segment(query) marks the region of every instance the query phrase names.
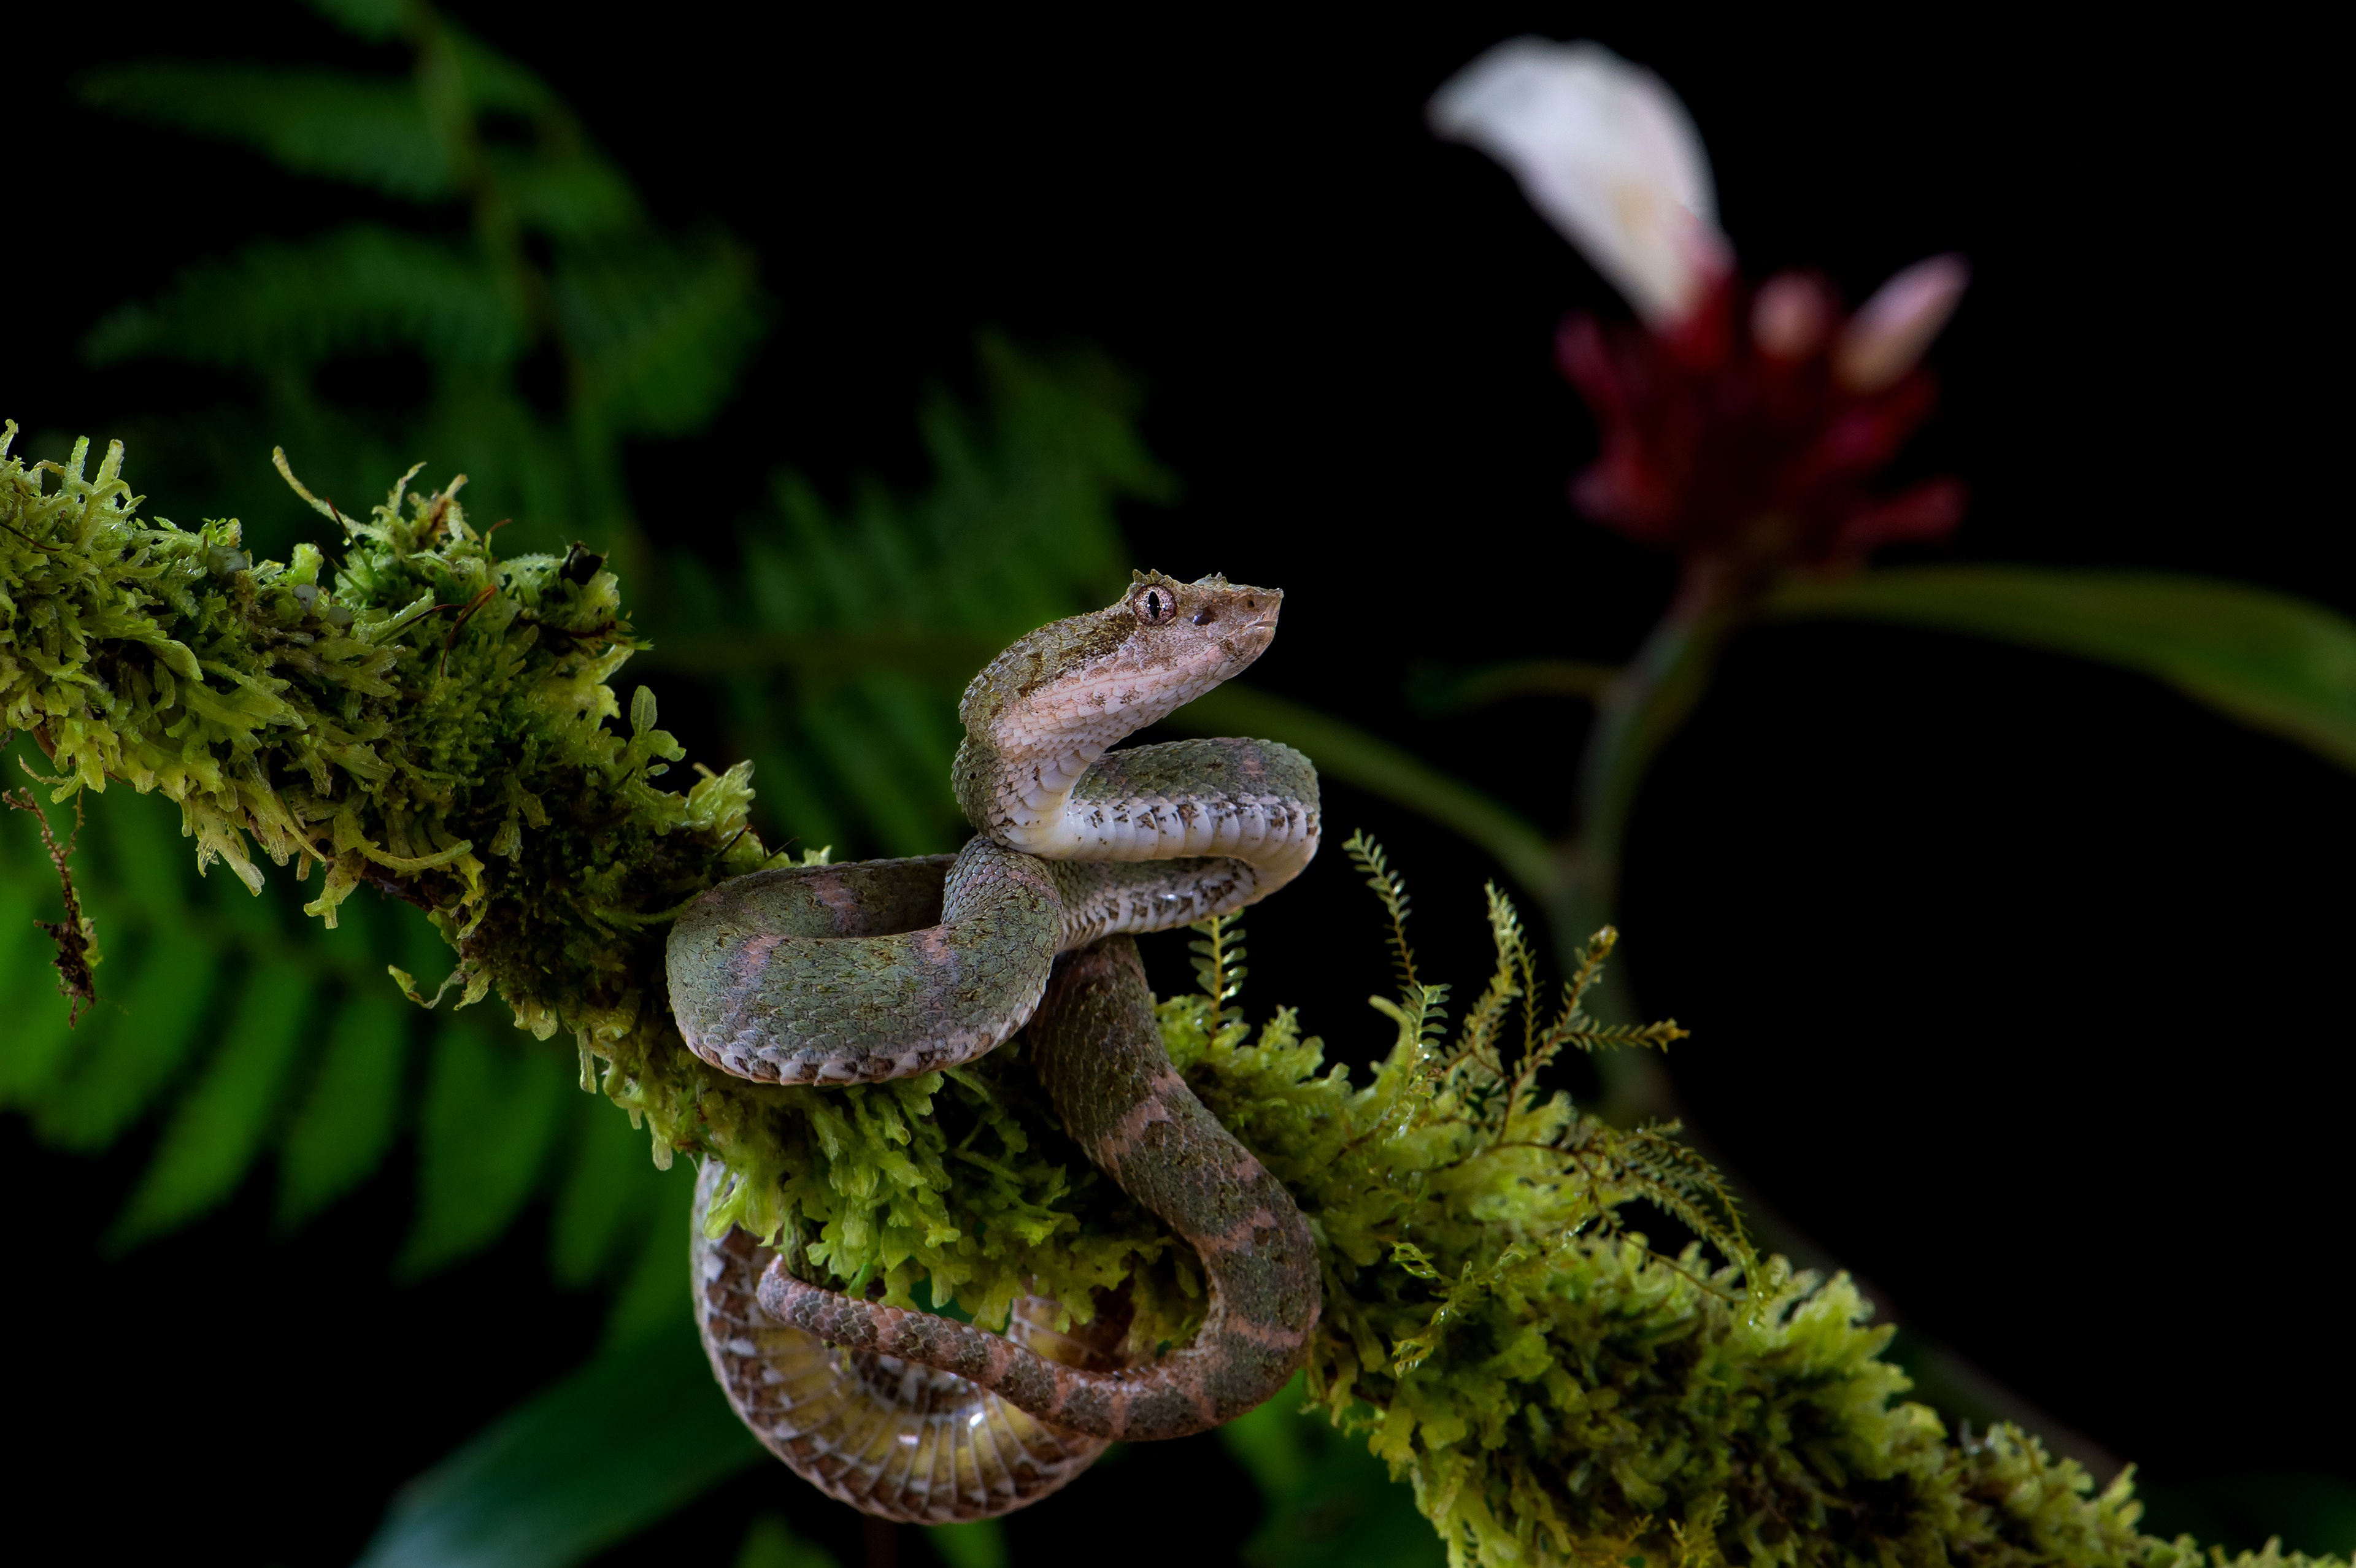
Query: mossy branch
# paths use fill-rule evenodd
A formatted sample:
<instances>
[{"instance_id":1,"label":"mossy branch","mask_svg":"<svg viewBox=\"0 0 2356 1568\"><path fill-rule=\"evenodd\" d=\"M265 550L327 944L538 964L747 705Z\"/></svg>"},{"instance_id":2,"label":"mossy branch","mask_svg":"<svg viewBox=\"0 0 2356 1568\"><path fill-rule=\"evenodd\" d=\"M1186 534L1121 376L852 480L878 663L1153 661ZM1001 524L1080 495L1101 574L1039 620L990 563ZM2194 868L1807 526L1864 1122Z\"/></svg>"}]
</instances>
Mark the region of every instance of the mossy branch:
<instances>
[{"instance_id":1,"label":"mossy branch","mask_svg":"<svg viewBox=\"0 0 2356 1568\"><path fill-rule=\"evenodd\" d=\"M990 1326L1033 1284L1072 1304L1128 1278L1144 1338L1183 1335L1202 1300L1193 1259L1076 1153L1009 1047L969 1067L886 1084L825 1090L752 1085L712 1072L679 1045L661 985L665 923L702 889L772 859L746 825L750 771L708 772L682 794L656 783L681 755L641 688L623 713L610 681L638 648L613 576L589 549L500 559L457 500L463 481L412 495L406 477L364 521L314 501L344 538L339 565L304 544L286 565L249 560L235 520L188 529L141 517L114 445L91 474L86 443L63 464L10 457L0 435L0 711L49 756L58 800L122 784L176 801L198 858L262 887L252 850L322 885L307 908L326 921L364 884L422 908L454 948L460 1007L496 992L535 1036L569 1035L593 1083L649 1128L659 1163L683 1150L723 1159L734 1175L713 1221L744 1223L855 1288L877 1279L897 1303L958 1304ZM1665 1128L1615 1131L1538 1083L1563 1048L1666 1047L1676 1026L1602 1027L1583 1011L1613 937L1591 940L1558 1007L1540 1017L1538 963L1512 903L1491 891L1497 965L1451 1040L1444 987L1422 978L1406 937L1407 892L1374 843L1347 845L1384 906L1402 988L1378 1003L1397 1038L1369 1083L1333 1068L1286 1008L1254 1031L1238 1008L1240 933L1230 922L1200 933L1204 993L1162 1003L1163 1036L1196 1093L1298 1196L1318 1236L1328 1298L1308 1376L1312 1399L1386 1459L1448 1542L1452 1563L2055 1563L2182 1568L2211 1560L2191 1543L2142 1537L2127 1476L2104 1489L2012 1427L1955 1442L1879 1354L1888 1338L1845 1276L1826 1282L1755 1255L1717 1175ZM1648 1199L1707 1242L1665 1258L1621 1216Z\"/></svg>"}]
</instances>

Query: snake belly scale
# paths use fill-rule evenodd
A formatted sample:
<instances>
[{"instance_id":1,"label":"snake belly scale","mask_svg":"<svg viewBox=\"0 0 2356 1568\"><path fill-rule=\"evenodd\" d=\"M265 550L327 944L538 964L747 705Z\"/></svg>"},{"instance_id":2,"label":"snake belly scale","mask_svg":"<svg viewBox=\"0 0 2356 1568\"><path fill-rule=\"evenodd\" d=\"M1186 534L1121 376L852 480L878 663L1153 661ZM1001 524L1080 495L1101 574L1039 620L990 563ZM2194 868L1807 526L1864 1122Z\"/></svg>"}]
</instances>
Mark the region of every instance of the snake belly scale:
<instances>
[{"instance_id":1,"label":"snake belly scale","mask_svg":"<svg viewBox=\"0 0 2356 1568\"><path fill-rule=\"evenodd\" d=\"M803 1279L742 1230L696 1241L692 1261L699 1325L715 1373L742 1419L797 1474L867 1512L925 1524L987 1517L1035 1502L1079 1475L1110 1440L1180 1437L1242 1414L1275 1392L1304 1360L1322 1301L1308 1223L1284 1189L1194 1097L1164 1053L1132 935L1187 924L1254 903L1296 876L1316 852L1320 832L1317 774L1306 757L1275 742L1233 739L1108 749L1248 667L1272 640L1282 594L1212 577L1190 583L1141 572L1111 607L1042 627L1001 653L966 689L952 787L977 836L956 856L771 869L721 884L680 914L668 945L673 1013L691 1050L728 1073L775 1083L847 1083L906 1076L978 1058L1021 1030L1055 1113L1089 1159L1198 1253L1209 1288L1205 1320L1189 1343L1151 1360L1127 1365L1118 1313L1060 1332L1058 1304L1033 1296L1017 1303L1006 1335L837 1293ZM725 1172L708 1163L699 1188L699 1213L708 1209Z\"/></svg>"}]
</instances>

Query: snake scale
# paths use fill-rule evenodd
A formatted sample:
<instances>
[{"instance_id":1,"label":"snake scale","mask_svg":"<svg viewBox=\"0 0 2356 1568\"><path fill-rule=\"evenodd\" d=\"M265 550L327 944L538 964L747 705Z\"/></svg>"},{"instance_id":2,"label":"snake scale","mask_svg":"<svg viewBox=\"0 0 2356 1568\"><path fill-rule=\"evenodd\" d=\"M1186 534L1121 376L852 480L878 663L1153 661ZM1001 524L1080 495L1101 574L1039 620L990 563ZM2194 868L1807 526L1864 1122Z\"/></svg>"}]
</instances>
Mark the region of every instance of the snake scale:
<instances>
[{"instance_id":1,"label":"snake scale","mask_svg":"<svg viewBox=\"0 0 2356 1568\"><path fill-rule=\"evenodd\" d=\"M882 1517L929 1524L993 1516L1038 1500L1078 1476L1112 1439L1176 1438L1234 1418L1271 1396L1302 1362L1322 1302L1308 1223L1286 1191L1189 1092L1164 1052L1132 935L1189 923L1253 903L1296 876L1316 851L1320 830L1316 773L1306 757L1276 742L1228 739L1108 749L1248 667L1272 640L1282 594L1212 577L1190 583L1141 572L1114 605L1038 629L1000 654L966 689L952 787L977 836L956 856L767 869L716 886L680 915L668 944L673 1012L690 1049L725 1072L766 1082L832 1084L904 1077L977 1058L1028 1025L1027 1049L1057 1117L1089 1158L1199 1253L1209 1286L1206 1317L1186 1346L1130 1365L1119 1297L1102 1300L1091 1324L1058 1331L1059 1304L1033 1296L1016 1304L1007 1335L851 1297L803 1280L741 1229L694 1243L697 1319L715 1373L740 1417L788 1467L834 1497ZM707 1161L698 1211L708 1209L725 1173Z\"/></svg>"}]
</instances>

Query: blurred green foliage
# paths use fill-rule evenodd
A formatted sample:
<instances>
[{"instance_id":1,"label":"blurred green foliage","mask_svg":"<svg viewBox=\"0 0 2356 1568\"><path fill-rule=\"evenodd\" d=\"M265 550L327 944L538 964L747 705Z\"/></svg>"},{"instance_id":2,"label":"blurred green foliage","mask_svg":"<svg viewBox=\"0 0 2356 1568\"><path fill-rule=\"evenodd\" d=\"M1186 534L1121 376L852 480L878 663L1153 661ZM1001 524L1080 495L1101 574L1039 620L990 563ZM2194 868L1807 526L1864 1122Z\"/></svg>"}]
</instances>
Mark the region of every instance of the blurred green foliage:
<instances>
[{"instance_id":1,"label":"blurred green foliage","mask_svg":"<svg viewBox=\"0 0 2356 1568\"><path fill-rule=\"evenodd\" d=\"M87 351L101 364L166 359L227 373L241 390L196 431L157 429L167 454L195 446L230 474L249 475L257 454L284 444L326 496L364 497L421 457L471 477L479 504L518 520L517 548L562 549L558 521L620 553L638 583L650 564L620 466L626 440L698 430L720 410L765 331L766 313L749 253L723 235L667 233L555 93L533 73L421 4L336 4L318 7L365 37L406 45L408 69L372 73L157 61L104 67L81 79L84 101L101 111L245 146L291 172L412 207L413 223L359 222L299 240L262 242L187 270L160 296L120 308L91 332Z\"/></svg>"},{"instance_id":2,"label":"blurred green foliage","mask_svg":"<svg viewBox=\"0 0 2356 1568\"><path fill-rule=\"evenodd\" d=\"M838 516L799 475L781 473L773 485L773 511L747 525L725 575L682 553L667 558L678 635L659 643L648 667L703 675L721 691L735 752L755 761L769 820L806 843L851 854L912 855L953 849L970 831L943 787L959 737L955 701L971 675L1013 638L1040 624L1097 606L1130 569L1117 515L1122 501L1167 502L1176 485L1146 451L1134 426L1140 398L1130 380L1095 354L1033 355L987 333L980 339L980 407L971 410L937 392L921 411L920 429L935 477L923 494L903 497L870 482Z\"/></svg>"},{"instance_id":3,"label":"blurred green foliage","mask_svg":"<svg viewBox=\"0 0 2356 1568\"><path fill-rule=\"evenodd\" d=\"M784 1519L775 1513L758 1516L747 1531L735 1561L735 1568L840 1568L836 1558L821 1547L796 1536ZM952 1561L952 1568L969 1568L968 1564Z\"/></svg>"},{"instance_id":4,"label":"blurred green foliage","mask_svg":"<svg viewBox=\"0 0 2356 1568\"><path fill-rule=\"evenodd\" d=\"M26 1116L45 1143L94 1154L152 1122L159 1135L149 1165L109 1235L127 1247L202 1218L273 1160L277 1219L289 1231L316 1221L369 1178L405 1136L419 1150L419 1194L402 1267L413 1278L498 1241L536 1198L555 1202L551 1269L563 1285L617 1292L616 1334L677 1313L676 1235L686 1198L648 1179L644 1139L573 1089L567 1062L479 1017L420 1014L385 978L384 957L441 946L422 920L369 895L348 903L341 930L327 933L283 900L252 898L230 878L200 879L166 802L110 797L84 826L72 865L85 897L102 912L108 944L99 1004L70 1032L33 920L54 907L57 885L30 833L0 833L0 1006L13 1020L0 1047L0 1106ZM466 1179L491 1145L505 1179L494 1185ZM0 753L0 766L44 760L22 741ZM487 1128L537 1133L510 1145Z\"/></svg>"}]
</instances>

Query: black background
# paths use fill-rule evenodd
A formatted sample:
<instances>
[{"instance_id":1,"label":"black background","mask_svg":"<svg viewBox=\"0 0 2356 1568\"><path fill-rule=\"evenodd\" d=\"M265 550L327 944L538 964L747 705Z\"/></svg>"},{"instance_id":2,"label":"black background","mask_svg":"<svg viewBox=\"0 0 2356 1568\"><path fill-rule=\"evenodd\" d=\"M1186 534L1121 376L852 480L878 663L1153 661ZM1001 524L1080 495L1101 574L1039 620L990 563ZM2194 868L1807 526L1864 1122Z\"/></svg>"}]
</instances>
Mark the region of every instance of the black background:
<instances>
[{"instance_id":1,"label":"black background","mask_svg":"<svg viewBox=\"0 0 2356 1568\"><path fill-rule=\"evenodd\" d=\"M2356 610L2345 538L2346 307L2319 40L2241 24L2228 35L2057 29L2050 23L1736 25L1701 9L1451 10L1428 21L989 24L903 16L821 28L694 0L621 17L514 4L453 11L556 83L669 222L724 226L756 250L779 320L737 403L709 436L635 452L642 516L659 540L712 547L711 519L757 511L772 468L791 464L839 497L862 473L913 487L926 477L910 413L927 385L968 386L974 328L1104 347L1146 381L1148 441L1185 483L1179 505L1126 517L1138 564L1286 588L1285 632L1253 678L1393 736L1559 829L1584 710L1535 700L1446 721L1412 717L1399 695L1409 667L1531 655L1622 658L1664 604L1670 565L1576 519L1562 498L1594 435L1548 355L1566 309L1625 310L1480 155L1429 139L1421 102L1463 60L1515 32L1596 37L1664 73L1697 115L1745 269L1822 267L1854 300L1923 253L1965 251L1976 281L1934 358L1948 396L1905 471L1960 473L1975 502L1945 559L2144 566L2235 576ZM2129 676L1940 635L1823 625L1746 633L1697 718L1661 759L1635 820L1622 921L1642 1004L1696 1030L1671 1062L1692 1114L1745 1179L1930 1333L2166 1485L2276 1469L2356 1476L2356 1349L2346 1329L2351 778ZM526 1241L414 1291L385 1284L407 1177L384 1175L328 1231L274 1245L263 1197L119 1264L93 1247L144 1151L91 1163L36 1151L13 1121L5 1132L19 1486L123 1488L123 1540L220 1541L289 1563L347 1560L396 1485L594 1343L594 1307L552 1293ZM109 428L215 395L200 377L82 368L74 346L104 309L255 233L308 234L368 205L229 150L102 120L70 105L75 69L152 55L398 64L287 6L219 16L132 5L15 40L1 409L40 432ZM1296 1002L1342 1056L1364 1058L1386 1038L1361 998L1385 985L1371 905L1333 854L1251 922L1255 997ZM1204 1560L1248 1533L1258 1502L1209 1442L1131 1458L1014 1527L1018 1561L1187 1499L1168 1544ZM1333 787L1329 823L1378 832L1416 889L1422 952L1464 984L1485 969L1478 854L1404 814ZM637 1553L720 1561L752 1507L783 1505L849 1552L848 1530L764 1471ZM666 720L707 757L692 692L664 688ZM295 1351L362 1345L362 1365L323 1378ZM280 504L257 460L256 507Z\"/></svg>"}]
</instances>

